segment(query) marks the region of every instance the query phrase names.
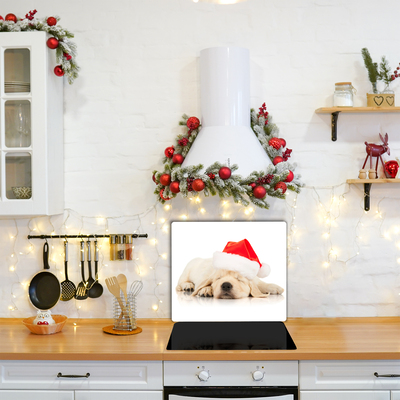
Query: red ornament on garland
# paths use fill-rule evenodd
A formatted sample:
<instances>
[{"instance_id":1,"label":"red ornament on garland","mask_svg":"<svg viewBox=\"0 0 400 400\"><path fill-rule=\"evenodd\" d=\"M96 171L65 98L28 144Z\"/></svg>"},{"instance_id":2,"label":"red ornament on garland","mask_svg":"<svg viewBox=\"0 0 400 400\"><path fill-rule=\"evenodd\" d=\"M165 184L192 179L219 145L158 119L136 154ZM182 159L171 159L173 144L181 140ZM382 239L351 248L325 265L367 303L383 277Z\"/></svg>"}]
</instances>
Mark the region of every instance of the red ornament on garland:
<instances>
[{"instance_id":1,"label":"red ornament on garland","mask_svg":"<svg viewBox=\"0 0 400 400\"><path fill-rule=\"evenodd\" d=\"M53 17L49 17L47 20L47 23L49 26L53 26L57 24L57 19Z\"/></svg>"},{"instance_id":2,"label":"red ornament on garland","mask_svg":"<svg viewBox=\"0 0 400 400\"><path fill-rule=\"evenodd\" d=\"M276 190L281 189L283 194L286 192L287 188L286 184L283 182L279 182L275 185L274 190Z\"/></svg>"},{"instance_id":3,"label":"red ornament on garland","mask_svg":"<svg viewBox=\"0 0 400 400\"><path fill-rule=\"evenodd\" d=\"M47 46L51 49L56 49L59 45L59 41L54 37L52 37L48 39L46 43L47 43Z\"/></svg>"},{"instance_id":4,"label":"red ornament on garland","mask_svg":"<svg viewBox=\"0 0 400 400\"><path fill-rule=\"evenodd\" d=\"M273 147L277 150L282 147L282 144L280 139L274 137L269 140L268 144Z\"/></svg>"},{"instance_id":5,"label":"red ornament on garland","mask_svg":"<svg viewBox=\"0 0 400 400\"><path fill-rule=\"evenodd\" d=\"M281 142L282 147L285 147L286 145L286 140L282 138L279 139Z\"/></svg>"},{"instance_id":6,"label":"red ornament on garland","mask_svg":"<svg viewBox=\"0 0 400 400\"><path fill-rule=\"evenodd\" d=\"M285 182L290 182L294 179L294 175L292 171L289 171L289 173L286 179L285 178Z\"/></svg>"},{"instance_id":7,"label":"red ornament on garland","mask_svg":"<svg viewBox=\"0 0 400 400\"><path fill-rule=\"evenodd\" d=\"M156 178L154 173L152 177L153 182L157 184Z\"/></svg>"},{"instance_id":8,"label":"red ornament on garland","mask_svg":"<svg viewBox=\"0 0 400 400\"><path fill-rule=\"evenodd\" d=\"M254 197L258 198L256 199L261 199L265 197L266 193L266 189L262 186L256 186L255 188L254 186L253 193Z\"/></svg>"},{"instance_id":9,"label":"red ornament on garland","mask_svg":"<svg viewBox=\"0 0 400 400\"><path fill-rule=\"evenodd\" d=\"M0 20L4 20L4 19L0 14Z\"/></svg>"},{"instance_id":10,"label":"red ornament on garland","mask_svg":"<svg viewBox=\"0 0 400 400\"><path fill-rule=\"evenodd\" d=\"M248 185L253 188L253 189L257 186L255 182L251 183Z\"/></svg>"},{"instance_id":11,"label":"red ornament on garland","mask_svg":"<svg viewBox=\"0 0 400 400\"><path fill-rule=\"evenodd\" d=\"M200 125L200 120L196 117L189 117L187 121L187 126L191 131L197 129Z\"/></svg>"},{"instance_id":12,"label":"red ornament on garland","mask_svg":"<svg viewBox=\"0 0 400 400\"><path fill-rule=\"evenodd\" d=\"M219 171L219 177L224 180L225 180L230 178L232 173L230 168L226 167L221 167Z\"/></svg>"},{"instance_id":13,"label":"red ornament on garland","mask_svg":"<svg viewBox=\"0 0 400 400\"><path fill-rule=\"evenodd\" d=\"M176 194L180 192L180 187L179 189L180 182L178 181L174 181L173 183L172 181L169 187L171 192Z\"/></svg>"},{"instance_id":14,"label":"red ornament on garland","mask_svg":"<svg viewBox=\"0 0 400 400\"><path fill-rule=\"evenodd\" d=\"M165 149L164 153L167 158L172 158L175 150L174 147L175 146L170 146Z\"/></svg>"},{"instance_id":15,"label":"red ornament on garland","mask_svg":"<svg viewBox=\"0 0 400 400\"><path fill-rule=\"evenodd\" d=\"M391 160L386 162L385 161L384 167L386 176L389 178L396 178L399 169L399 165L397 161Z\"/></svg>"},{"instance_id":16,"label":"red ornament on garland","mask_svg":"<svg viewBox=\"0 0 400 400\"><path fill-rule=\"evenodd\" d=\"M283 158L280 156L276 156L273 160L273 164L275 165L283 161Z\"/></svg>"},{"instance_id":17,"label":"red ornament on garland","mask_svg":"<svg viewBox=\"0 0 400 400\"><path fill-rule=\"evenodd\" d=\"M11 21L15 23L17 22L17 18L15 14L10 13L5 16L5 21Z\"/></svg>"},{"instance_id":18,"label":"red ornament on garland","mask_svg":"<svg viewBox=\"0 0 400 400\"><path fill-rule=\"evenodd\" d=\"M164 191L164 187L163 189L161 189L159 194L161 199L165 200L166 201L170 200L172 198L166 197L163 196Z\"/></svg>"},{"instance_id":19,"label":"red ornament on garland","mask_svg":"<svg viewBox=\"0 0 400 400\"><path fill-rule=\"evenodd\" d=\"M171 182L171 176L168 174L164 174L162 175L161 175L160 179L160 183L164 186L168 186Z\"/></svg>"},{"instance_id":20,"label":"red ornament on garland","mask_svg":"<svg viewBox=\"0 0 400 400\"><path fill-rule=\"evenodd\" d=\"M205 183L200 179L195 179L192 184L192 189L198 192L202 191L205 187Z\"/></svg>"},{"instance_id":21,"label":"red ornament on garland","mask_svg":"<svg viewBox=\"0 0 400 400\"><path fill-rule=\"evenodd\" d=\"M173 163L176 164L182 164L184 160L184 157L180 154L174 154L172 160Z\"/></svg>"},{"instance_id":22,"label":"red ornament on garland","mask_svg":"<svg viewBox=\"0 0 400 400\"><path fill-rule=\"evenodd\" d=\"M64 72L61 66L62 65L59 65L54 68L54 72L56 76L61 77L64 75Z\"/></svg>"}]
</instances>

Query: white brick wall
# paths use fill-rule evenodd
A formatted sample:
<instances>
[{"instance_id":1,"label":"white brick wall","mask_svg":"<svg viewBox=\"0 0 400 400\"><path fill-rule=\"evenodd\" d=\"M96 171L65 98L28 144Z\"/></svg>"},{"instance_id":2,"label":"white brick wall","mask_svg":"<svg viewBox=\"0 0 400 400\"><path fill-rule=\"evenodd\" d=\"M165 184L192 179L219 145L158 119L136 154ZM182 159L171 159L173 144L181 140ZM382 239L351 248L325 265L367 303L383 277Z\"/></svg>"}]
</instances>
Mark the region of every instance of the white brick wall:
<instances>
[{"instance_id":1,"label":"white brick wall","mask_svg":"<svg viewBox=\"0 0 400 400\"><path fill-rule=\"evenodd\" d=\"M156 249L149 240L137 240L135 250L139 260L134 263L108 262L108 245L103 248L101 278L123 272L131 282L141 269L145 287L138 300L140 317L169 317L169 262L157 256L169 253L168 233L163 231L160 219L177 220L185 212L193 219L220 219L223 212L230 212L230 219L283 219L295 225L289 264L289 317L399 315L399 284L397 259L400 255L399 185L376 185L372 187L371 212L364 214L362 185L346 186L346 179L356 177L365 157L364 141L377 141L379 132L388 133L392 157L400 155L399 142L400 114L340 115L338 142L330 141L330 116L314 114L316 108L331 105L335 81L352 81L357 90L355 105L365 105L369 83L360 52L366 46L377 61L384 54L394 68L400 60L397 28L400 3L395 0L372 1L340 0L251 0L227 7L182 0L69 1L50 4L40 0L34 4L40 16L61 15L61 25L75 33L81 74L73 86L65 84L65 215L32 219L0 219L0 254L1 258L0 317L25 317L33 314L34 310L27 299L26 284L42 266L41 241L27 241L28 232L85 233L127 233L137 230L159 240ZM200 203L207 210L203 217L194 204L174 199L171 212L154 205L152 170L160 167L164 149L172 144L179 131L178 122L183 113L200 116L199 101L198 60L200 50L210 46L242 45L250 49L252 105L256 109L265 101L289 147L307 186L297 198L297 208L293 208L294 196L289 194L287 202L271 200L271 209L246 216L240 207L230 204L227 210L214 198ZM106 292L100 299L59 303L53 311L74 317L94 317L111 316L111 296ZM53 241L52 268L63 281L62 242ZM70 278L79 283L77 242L71 242ZM31 1L21 0L12 9L2 10L22 16L32 8ZM333 255L329 267L322 267L331 249L338 250L337 261ZM330 239L322 238L329 225ZM341 199L340 205L331 199L333 195ZM156 303L160 306L158 312L151 309Z\"/></svg>"}]
</instances>

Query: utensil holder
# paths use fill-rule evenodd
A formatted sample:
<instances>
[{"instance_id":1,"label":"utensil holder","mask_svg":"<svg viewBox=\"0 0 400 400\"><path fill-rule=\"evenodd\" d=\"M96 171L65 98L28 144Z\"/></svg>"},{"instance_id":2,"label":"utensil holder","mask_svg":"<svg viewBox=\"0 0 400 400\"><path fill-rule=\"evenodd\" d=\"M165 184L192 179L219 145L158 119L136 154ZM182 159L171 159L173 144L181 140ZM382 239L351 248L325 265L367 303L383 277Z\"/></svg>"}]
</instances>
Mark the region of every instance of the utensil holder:
<instances>
[{"instance_id":1,"label":"utensil holder","mask_svg":"<svg viewBox=\"0 0 400 400\"><path fill-rule=\"evenodd\" d=\"M136 297L132 294L128 294L126 302L124 296L118 297L119 298L114 297L113 304L114 330L125 331L132 331L137 328L136 319Z\"/></svg>"}]
</instances>

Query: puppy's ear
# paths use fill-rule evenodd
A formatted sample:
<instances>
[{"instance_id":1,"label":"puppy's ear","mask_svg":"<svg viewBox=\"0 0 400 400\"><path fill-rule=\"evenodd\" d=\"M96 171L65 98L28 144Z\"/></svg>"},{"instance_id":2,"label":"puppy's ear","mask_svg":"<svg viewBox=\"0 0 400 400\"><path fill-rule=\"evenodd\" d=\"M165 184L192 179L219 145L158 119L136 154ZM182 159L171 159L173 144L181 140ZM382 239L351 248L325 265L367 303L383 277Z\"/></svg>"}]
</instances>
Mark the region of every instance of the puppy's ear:
<instances>
[{"instance_id":1,"label":"puppy's ear","mask_svg":"<svg viewBox=\"0 0 400 400\"><path fill-rule=\"evenodd\" d=\"M253 297L260 298L264 298L269 296L269 293L263 294L265 293L262 293L256 284L252 281L249 282L250 290L250 295Z\"/></svg>"},{"instance_id":2,"label":"puppy's ear","mask_svg":"<svg viewBox=\"0 0 400 400\"><path fill-rule=\"evenodd\" d=\"M212 286L211 285L213 282L213 276L211 276L199 284L199 286L195 288L194 293L193 291L192 296L196 296L201 289L208 286Z\"/></svg>"}]
</instances>

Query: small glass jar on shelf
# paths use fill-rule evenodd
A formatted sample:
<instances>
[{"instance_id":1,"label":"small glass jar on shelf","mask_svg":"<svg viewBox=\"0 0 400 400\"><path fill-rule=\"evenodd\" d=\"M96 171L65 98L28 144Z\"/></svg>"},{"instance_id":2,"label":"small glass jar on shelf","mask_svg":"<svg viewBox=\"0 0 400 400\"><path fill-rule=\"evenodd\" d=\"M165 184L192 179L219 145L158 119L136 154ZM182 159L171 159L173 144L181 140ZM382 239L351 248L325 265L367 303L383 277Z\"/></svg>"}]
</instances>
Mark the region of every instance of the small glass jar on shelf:
<instances>
[{"instance_id":1,"label":"small glass jar on shelf","mask_svg":"<svg viewBox=\"0 0 400 400\"><path fill-rule=\"evenodd\" d=\"M337 82L339 83L335 83L335 89L333 97L333 106L336 107L353 107L353 95L355 91L355 88L353 87L351 82Z\"/></svg>"}]
</instances>

